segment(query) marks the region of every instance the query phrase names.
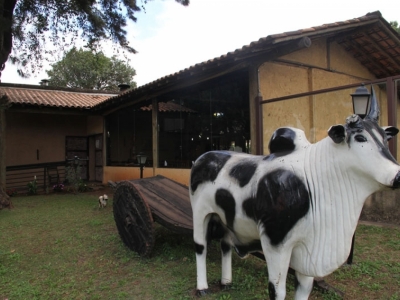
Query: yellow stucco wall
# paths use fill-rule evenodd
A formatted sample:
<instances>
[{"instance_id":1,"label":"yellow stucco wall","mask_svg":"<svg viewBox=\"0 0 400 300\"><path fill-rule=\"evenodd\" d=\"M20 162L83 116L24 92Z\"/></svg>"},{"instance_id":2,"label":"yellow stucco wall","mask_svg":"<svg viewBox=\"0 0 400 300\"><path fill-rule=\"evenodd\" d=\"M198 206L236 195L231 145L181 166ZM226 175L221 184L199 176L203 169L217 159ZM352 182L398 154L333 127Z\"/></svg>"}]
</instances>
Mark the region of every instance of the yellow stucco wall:
<instances>
[{"instance_id":1,"label":"yellow stucco wall","mask_svg":"<svg viewBox=\"0 0 400 300\"><path fill-rule=\"evenodd\" d=\"M176 181L187 186L189 185L190 175L190 169L175 169L161 168L157 168L155 171L155 175L162 175L166 177Z\"/></svg>"},{"instance_id":2,"label":"yellow stucco wall","mask_svg":"<svg viewBox=\"0 0 400 300\"><path fill-rule=\"evenodd\" d=\"M103 133L103 116L88 116L87 119L87 135L93 135Z\"/></svg>"},{"instance_id":3,"label":"yellow stucco wall","mask_svg":"<svg viewBox=\"0 0 400 300\"><path fill-rule=\"evenodd\" d=\"M356 60L350 56L336 43L327 44L325 39L321 41L314 42L310 48L301 50L286 56L282 60L264 63L259 69L260 83L260 90L264 100L280 97L355 83L365 80L375 79L373 75ZM340 91L264 104L262 108L263 117L264 153L269 153L268 148L269 139L277 127L288 126L295 127L304 130L310 142L315 142L325 137L330 126L336 124L343 124L347 116L353 113L352 103L350 94L356 89L349 89ZM385 98L381 105L382 117L384 122L386 110Z\"/></svg>"},{"instance_id":4,"label":"yellow stucco wall","mask_svg":"<svg viewBox=\"0 0 400 300\"><path fill-rule=\"evenodd\" d=\"M361 65L359 61L350 56L340 45L332 41L329 45L330 45L330 69L347 74L351 74L354 76L359 77L358 81L364 78L367 79L374 79L374 76L365 68Z\"/></svg>"},{"instance_id":5,"label":"yellow stucco wall","mask_svg":"<svg viewBox=\"0 0 400 300\"><path fill-rule=\"evenodd\" d=\"M327 41L327 39L313 40L310 48L306 48L284 56L280 59L300 63L307 65L311 65L315 67L333 70L335 71L361 78L358 81L362 79L373 79L372 74L365 68L360 65L359 61L350 56L339 44L333 41Z\"/></svg>"},{"instance_id":6,"label":"yellow stucco wall","mask_svg":"<svg viewBox=\"0 0 400 300\"><path fill-rule=\"evenodd\" d=\"M279 127L286 126L296 127L302 129L307 133L310 126L309 100L307 96L288 101L282 101L268 104L262 106L263 119L264 153L268 153L268 143L271 136L275 129ZM300 93L308 91L308 71L303 68L298 68L282 64L266 63L260 68L260 76L261 92L264 99L279 97L284 95L288 95Z\"/></svg>"},{"instance_id":7,"label":"yellow stucco wall","mask_svg":"<svg viewBox=\"0 0 400 300\"><path fill-rule=\"evenodd\" d=\"M310 48L306 48L292 53L281 57L281 59L286 60L294 61L296 62L300 62L304 64L311 65L318 67L325 68L327 67L327 46L326 39L322 39L317 41L312 41L312 44Z\"/></svg>"},{"instance_id":8,"label":"yellow stucco wall","mask_svg":"<svg viewBox=\"0 0 400 300\"><path fill-rule=\"evenodd\" d=\"M65 138L67 135L76 136L86 136L87 125L86 116L78 116L55 114L42 114L15 112L9 111L6 111L6 165L9 166L17 165L34 164L59 161L65 160ZM39 150L39 158L37 155L37 150Z\"/></svg>"}]
</instances>

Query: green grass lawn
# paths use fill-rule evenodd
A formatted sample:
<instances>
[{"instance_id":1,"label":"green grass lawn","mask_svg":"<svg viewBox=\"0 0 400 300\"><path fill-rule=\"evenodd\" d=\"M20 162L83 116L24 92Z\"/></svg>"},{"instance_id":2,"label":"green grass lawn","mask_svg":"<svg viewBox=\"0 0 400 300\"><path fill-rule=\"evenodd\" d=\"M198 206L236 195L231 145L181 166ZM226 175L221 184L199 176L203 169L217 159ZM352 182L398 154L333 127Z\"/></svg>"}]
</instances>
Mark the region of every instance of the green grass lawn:
<instances>
[{"instance_id":1,"label":"green grass lawn","mask_svg":"<svg viewBox=\"0 0 400 300\"><path fill-rule=\"evenodd\" d=\"M0 211L0 300L33 299L192 299L196 282L195 260L191 237L175 234L160 226L156 226L156 241L152 257L147 259L142 259L125 247L119 237L114 223L111 203L104 209L99 210L97 204L97 196L89 194L54 194L13 198L14 209ZM342 268L326 278L327 282L347 293L345 299L400 299L400 230L381 228L370 226L359 226L357 231L356 248L353 266ZM202 299L267 299L267 280L265 263L254 257L242 261L234 254L233 268L234 286L230 291L216 291ZM220 256L217 243L213 243L209 249L208 264L209 283L215 284L220 278ZM313 291L311 299L339 299L334 295ZM288 300L293 298L293 278L288 277Z\"/></svg>"}]
</instances>

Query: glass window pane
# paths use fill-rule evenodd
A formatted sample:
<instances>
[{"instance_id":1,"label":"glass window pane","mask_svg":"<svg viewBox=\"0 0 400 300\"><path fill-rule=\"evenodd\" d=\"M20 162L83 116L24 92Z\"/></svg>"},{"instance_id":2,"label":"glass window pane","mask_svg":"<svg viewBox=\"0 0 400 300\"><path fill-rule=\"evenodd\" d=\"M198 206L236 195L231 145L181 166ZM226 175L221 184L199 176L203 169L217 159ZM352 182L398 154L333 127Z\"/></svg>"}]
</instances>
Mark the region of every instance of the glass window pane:
<instances>
[{"instance_id":1,"label":"glass window pane","mask_svg":"<svg viewBox=\"0 0 400 300\"><path fill-rule=\"evenodd\" d=\"M248 79L243 72L216 82L211 81L190 90L182 90L175 94L166 96L159 102L159 166L171 168L190 168L193 162L203 153L213 150L228 150L246 152L250 152L250 128Z\"/></svg>"},{"instance_id":2,"label":"glass window pane","mask_svg":"<svg viewBox=\"0 0 400 300\"><path fill-rule=\"evenodd\" d=\"M124 108L111 114L106 117L107 155L107 165L116 165L127 166L137 164L137 154L142 153L148 156L146 165L152 165L152 115L151 110L143 110L143 106L131 106L133 107Z\"/></svg>"}]
</instances>

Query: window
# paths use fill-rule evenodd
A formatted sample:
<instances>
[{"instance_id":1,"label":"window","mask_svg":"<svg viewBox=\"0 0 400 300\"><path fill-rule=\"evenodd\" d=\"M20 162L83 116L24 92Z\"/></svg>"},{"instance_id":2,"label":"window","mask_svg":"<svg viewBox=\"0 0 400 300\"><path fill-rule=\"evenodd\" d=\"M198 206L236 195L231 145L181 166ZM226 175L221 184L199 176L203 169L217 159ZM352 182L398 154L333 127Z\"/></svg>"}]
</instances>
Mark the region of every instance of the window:
<instances>
[{"instance_id":1,"label":"window","mask_svg":"<svg viewBox=\"0 0 400 300\"><path fill-rule=\"evenodd\" d=\"M157 97L158 103L158 167L177 168L191 168L193 161L202 154L211 150L229 150L249 153L250 149L250 127L248 79L247 71L243 71L210 81L190 88L182 89ZM146 165L153 165L152 150L152 105L147 103L139 103L141 104L118 110L106 117L107 157L107 165L118 166L124 166L137 165L136 154L143 153L148 157Z\"/></svg>"},{"instance_id":2,"label":"window","mask_svg":"<svg viewBox=\"0 0 400 300\"><path fill-rule=\"evenodd\" d=\"M139 106L133 106L128 108L124 108L107 116L106 119L107 154L107 165L114 165L127 166L137 164L136 154L143 153L149 156L152 152L152 115L151 110L144 110ZM146 164L151 164L151 159Z\"/></svg>"},{"instance_id":3,"label":"window","mask_svg":"<svg viewBox=\"0 0 400 300\"><path fill-rule=\"evenodd\" d=\"M243 73L223 80L215 80L195 89L181 91L177 94L166 96L159 102L159 167L178 168L190 168L199 155L211 150L230 150L249 153L250 149L250 124L247 74Z\"/></svg>"}]
</instances>

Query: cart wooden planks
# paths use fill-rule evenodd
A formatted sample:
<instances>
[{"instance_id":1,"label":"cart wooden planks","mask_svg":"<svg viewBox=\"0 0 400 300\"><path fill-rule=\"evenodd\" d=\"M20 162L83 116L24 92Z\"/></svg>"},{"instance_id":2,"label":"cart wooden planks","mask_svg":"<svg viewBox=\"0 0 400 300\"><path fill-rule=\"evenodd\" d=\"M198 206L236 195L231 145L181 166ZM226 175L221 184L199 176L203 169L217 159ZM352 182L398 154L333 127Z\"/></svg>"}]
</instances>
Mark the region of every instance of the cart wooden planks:
<instances>
[{"instance_id":1,"label":"cart wooden planks","mask_svg":"<svg viewBox=\"0 0 400 300\"><path fill-rule=\"evenodd\" d=\"M153 223L156 222L173 231L184 234L191 235L193 231L192 218L192 211L189 198L189 193L187 187L158 174L157 176L148 178L125 181L118 183L115 190L113 203L114 217L121 238L126 245L132 250L137 252L142 256L149 256L153 248L155 240Z\"/></svg>"}]
</instances>

